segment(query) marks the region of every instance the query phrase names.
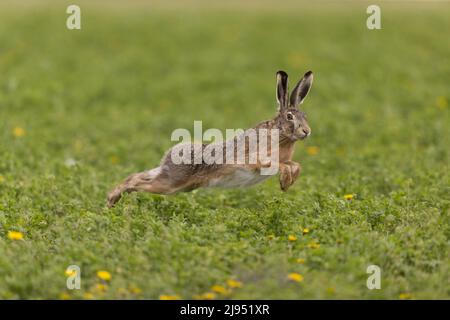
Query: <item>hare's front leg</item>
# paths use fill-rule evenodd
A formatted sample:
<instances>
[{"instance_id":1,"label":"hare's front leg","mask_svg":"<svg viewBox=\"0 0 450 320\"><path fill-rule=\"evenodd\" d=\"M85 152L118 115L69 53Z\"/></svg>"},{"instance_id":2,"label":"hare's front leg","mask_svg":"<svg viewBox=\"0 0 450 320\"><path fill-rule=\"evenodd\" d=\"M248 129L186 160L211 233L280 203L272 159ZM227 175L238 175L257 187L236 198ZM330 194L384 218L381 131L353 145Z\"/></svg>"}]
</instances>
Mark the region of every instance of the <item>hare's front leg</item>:
<instances>
[{"instance_id":1,"label":"hare's front leg","mask_svg":"<svg viewBox=\"0 0 450 320\"><path fill-rule=\"evenodd\" d=\"M281 190L286 192L291 185L295 182L299 175L301 170L301 168L300 164L292 161L287 161L283 163L280 163L280 173L279 178Z\"/></svg>"}]
</instances>

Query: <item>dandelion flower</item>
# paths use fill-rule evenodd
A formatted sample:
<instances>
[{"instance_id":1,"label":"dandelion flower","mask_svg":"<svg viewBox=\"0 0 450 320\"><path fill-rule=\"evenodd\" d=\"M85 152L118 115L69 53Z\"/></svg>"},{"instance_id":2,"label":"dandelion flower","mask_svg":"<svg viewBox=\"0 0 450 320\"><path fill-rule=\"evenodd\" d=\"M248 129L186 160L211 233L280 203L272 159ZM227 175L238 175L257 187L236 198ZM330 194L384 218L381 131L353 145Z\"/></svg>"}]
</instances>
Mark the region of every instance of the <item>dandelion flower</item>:
<instances>
[{"instance_id":1,"label":"dandelion flower","mask_svg":"<svg viewBox=\"0 0 450 320\"><path fill-rule=\"evenodd\" d=\"M448 107L448 102L446 98L447 97L441 96L436 99L436 105L442 110Z\"/></svg>"},{"instance_id":2,"label":"dandelion flower","mask_svg":"<svg viewBox=\"0 0 450 320\"><path fill-rule=\"evenodd\" d=\"M181 300L181 297L178 295L160 295L159 298L159 300Z\"/></svg>"},{"instance_id":3,"label":"dandelion flower","mask_svg":"<svg viewBox=\"0 0 450 320\"><path fill-rule=\"evenodd\" d=\"M352 194L345 194L344 197L344 199L349 201L353 199L354 197L354 195Z\"/></svg>"},{"instance_id":4,"label":"dandelion flower","mask_svg":"<svg viewBox=\"0 0 450 320\"><path fill-rule=\"evenodd\" d=\"M290 65L295 68L299 68L304 65L305 57L303 54L296 52L292 52L294 53L290 53L287 58Z\"/></svg>"},{"instance_id":5,"label":"dandelion flower","mask_svg":"<svg viewBox=\"0 0 450 320\"><path fill-rule=\"evenodd\" d=\"M74 144L74 147L76 151L80 151L83 147L83 145L82 141L78 140L76 140Z\"/></svg>"},{"instance_id":6,"label":"dandelion flower","mask_svg":"<svg viewBox=\"0 0 450 320\"><path fill-rule=\"evenodd\" d=\"M65 270L65 274L67 277L76 275L76 270L70 269L69 268Z\"/></svg>"},{"instance_id":7,"label":"dandelion flower","mask_svg":"<svg viewBox=\"0 0 450 320\"><path fill-rule=\"evenodd\" d=\"M315 146L310 146L309 148L308 146L306 150L309 155L317 155L319 152L319 147Z\"/></svg>"},{"instance_id":8,"label":"dandelion flower","mask_svg":"<svg viewBox=\"0 0 450 320\"><path fill-rule=\"evenodd\" d=\"M70 300L71 298L71 296L66 292L62 292L64 293L61 293L59 297L61 301L62 300Z\"/></svg>"},{"instance_id":9,"label":"dandelion flower","mask_svg":"<svg viewBox=\"0 0 450 320\"><path fill-rule=\"evenodd\" d=\"M318 249L320 248L320 244L316 242L310 242L308 245L309 248L314 249Z\"/></svg>"},{"instance_id":10,"label":"dandelion flower","mask_svg":"<svg viewBox=\"0 0 450 320\"><path fill-rule=\"evenodd\" d=\"M224 287L220 285L214 285L211 289L212 291L220 294L224 294L227 293L227 289Z\"/></svg>"},{"instance_id":11,"label":"dandelion flower","mask_svg":"<svg viewBox=\"0 0 450 320\"><path fill-rule=\"evenodd\" d=\"M346 152L346 149L341 147L340 147L336 149L336 155L340 156L344 156Z\"/></svg>"},{"instance_id":12,"label":"dandelion flower","mask_svg":"<svg viewBox=\"0 0 450 320\"><path fill-rule=\"evenodd\" d=\"M19 127L15 127L13 130L13 135L17 138L21 138L21 137L25 136L25 130L23 128Z\"/></svg>"},{"instance_id":13,"label":"dandelion flower","mask_svg":"<svg viewBox=\"0 0 450 320\"><path fill-rule=\"evenodd\" d=\"M243 286L242 282L236 280L230 279L228 280L227 281L227 285L231 288L241 288Z\"/></svg>"},{"instance_id":14,"label":"dandelion flower","mask_svg":"<svg viewBox=\"0 0 450 320\"><path fill-rule=\"evenodd\" d=\"M0 176L0 184L4 182L5 180L5 179L1 174Z\"/></svg>"},{"instance_id":15,"label":"dandelion flower","mask_svg":"<svg viewBox=\"0 0 450 320\"><path fill-rule=\"evenodd\" d=\"M203 294L203 298L206 300L213 300L215 298L215 294L211 292L206 292L208 293Z\"/></svg>"},{"instance_id":16,"label":"dandelion flower","mask_svg":"<svg viewBox=\"0 0 450 320\"><path fill-rule=\"evenodd\" d=\"M104 284L98 283L97 285L96 283L94 290L97 292L106 292L106 291L108 288L108 286Z\"/></svg>"},{"instance_id":17,"label":"dandelion flower","mask_svg":"<svg viewBox=\"0 0 450 320\"><path fill-rule=\"evenodd\" d=\"M134 286L130 286L129 288L130 292L136 295L140 295L142 293L142 289L141 289L138 287Z\"/></svg>"},{"instance_id":18,"label":"dandelion flower","mask_svg":"<svg viewBox=\"0 0 450 320\"><path fill-rule=\"evenodd\" d=\"M128 290L124 288L118 288L117 290L117 294L121 296L126 296L128 294Z\"/></svg>"},{"instance_id":19,"label":"dandelion flower","mask_svg":"<svg viewBox=\"0 0 450 320\"><path fill-rule=\"evenodd\" d=\"M196 300L211 300L215 299L215 294L211 292L208 292L203 294L197 295L196 294L193 298Z\"/></svg>"},{"instance_id":20,"label":"dandelion flower","mask_svg":"<svg viewBox=\"0 0 450 320\"><path fill-rule=\"evenodd\" d=\"M110 159L111 164L115 165L119 163L119 158L116 156L111 156Z\"/></svg>"},{"instance_id":21,"label":"dandelion flower","mask_svg":"<svg viewBox=\"0 0 450 320\"><path fill-rule=\"evenodd\" d=\"M101 270L97 272L97 276L102 280L106 281L110 281L112 277L111 278L111 274L107 271Z\"/></svg>"},{"instance_id":22,"label":"dandelion flower","mask_svg":"<svg viewBox=\"0 0 450 320\"><path fill-rule=\"evenodd\" d=\"M399 299L402 300L409 300L413 298L412 294L408 293L402 293L399 295Z\"/></svg>"},{"instance_id":23,"label":"dandelion flower","mask_svg":"<svg viewBox=\"0 0 450 320\"><path fill-rule=\"evenodd\" d=\"M295 282L301 282L305 279L304 278L301 274L297 273L293 272L295 273L291 273L288 275L288 279Z\"/></svg>"},{"instance_id":24,"label":"dandelion flower","mask_svg":"<svg viewBox=\"0 0 450 320\"><path fill-rule=\"evenodd\" d=\"M22 240L24 236L23 233L15 231L9 231L7 235L10 240Z\"/></svg>"},{"instance_id":25,"label":"dandelion flower","mask_svg":"<svg viewBox=\"0 0 450 320\"><path fill-rule=\"evenodd\" d=\"M309 233L310 231L310 229L308 228L304 228L302 231L304 235Z\"/></svg>"},{"instance_id":26,"label":"dandelion flower","mask_svg":"<svg viewBox=\"0 0 450 320\"><path fill-rule=\"evenodd\" d=\"M299 264L304 264L305 263L305 259L303 258L299 258L295 261Z\"/></svg>"},{"instance_id":27,"label":"dandelion flower","mask_svg":"<svg viewBox=\"0 0 450 320\"><path fill-rule=\"evenodd\" d=\"M288 241L289 241L293 242L297 240L297 237L294 235L289 235L288 237Z\"/></svg>"},{"instance_id":28,"label":"dandelion flower","mask_svg":"<svg viewBox=\"0 0 450 320\"><path fill-rule=\"evenodd\" d=\"M92 293L88 292L87 292L83 294L83 298L86 300L92 300L94 299L94 295Z\"/></svg>"}]
</instances>

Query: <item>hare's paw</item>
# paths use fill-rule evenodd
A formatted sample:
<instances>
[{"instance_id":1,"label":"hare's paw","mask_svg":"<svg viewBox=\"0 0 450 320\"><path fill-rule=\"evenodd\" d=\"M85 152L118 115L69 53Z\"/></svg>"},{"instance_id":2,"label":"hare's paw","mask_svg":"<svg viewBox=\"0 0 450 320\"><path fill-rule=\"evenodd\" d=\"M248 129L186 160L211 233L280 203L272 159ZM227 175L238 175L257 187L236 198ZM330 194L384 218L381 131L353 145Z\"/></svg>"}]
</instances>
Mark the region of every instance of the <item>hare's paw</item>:
<instances>
[{"instance_id":1,"label":"hare's paw","mask_svg":"<svg viewBox=\"0 0 450 320\"><path fill-rule=\"evenodd\" d=\"M122 192L118 187L108 194L107 199L107 204L108 208L111 208L120 200Z\"/></svg>"},{"instance_id":2,"label":"hare's paw","mask_svg":"<svg viewBox=\"0 0 450 320\"><path fill-rule=\"evenodd\" d=\"M295 182L299 175L301 171L301 167L300 164L292 161L289 161L282 164L280 164L280 186L282 191L287 191L290 186Z\"/></svg>"},{"instance_id":3,"label":"hare's paw","mask_svg":"<svg viewBox=\"0 0 450 320\"><path fill-rule=\"evenodd\" d=\"M282 164L281 166L280 164L280 173L279 177L280 187L282 191L286 192L293 182L291 170L291 167L287 165Z\"/></svg>"},{"instance_id":4,"label":"hare's paw","mask_svg":"<svg viewBox=\"0 0 450 320\"><path fill-rule=\"evenodd\" d=\"M301 171L301 165L299 163L291 161L289 161L289 165L291 169L292 179L292 183L294 183L297 179Z\"/></svg>"}]
</instances>

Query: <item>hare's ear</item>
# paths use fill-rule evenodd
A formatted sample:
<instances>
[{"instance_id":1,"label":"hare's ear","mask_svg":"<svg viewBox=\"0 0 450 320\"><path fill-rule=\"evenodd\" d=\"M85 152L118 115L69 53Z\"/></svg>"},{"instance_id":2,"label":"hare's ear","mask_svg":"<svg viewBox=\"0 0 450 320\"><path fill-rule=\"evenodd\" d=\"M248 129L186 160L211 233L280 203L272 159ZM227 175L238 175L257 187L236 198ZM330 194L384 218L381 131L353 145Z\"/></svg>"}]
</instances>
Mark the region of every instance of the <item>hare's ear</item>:
<instances>
[{"instance_id":1,"label":"hare's ear","mask_svg":"<svg viewBox=\"0 0 450 320\"><path fill-rule=\"evenodd\" d=\"M308 71L304 76L298 83L292 92L290 98L290 105L293 107L298 107L298 105L302 103L307 95L311 87L313 80L313 75L312 71Z\"/></svg>"},{"instance_id":2,"label":"hare's ear","mask_svg":"<svg viewBox=\"0 0 450 320\"><path fill-rule=\"evenodd\" d=\"M277 79L276 95L278 103L278 109L279 111L284 108L288 108L288 74L283 71L278 71L276 75Z\"/></svg>"}]
</instances>

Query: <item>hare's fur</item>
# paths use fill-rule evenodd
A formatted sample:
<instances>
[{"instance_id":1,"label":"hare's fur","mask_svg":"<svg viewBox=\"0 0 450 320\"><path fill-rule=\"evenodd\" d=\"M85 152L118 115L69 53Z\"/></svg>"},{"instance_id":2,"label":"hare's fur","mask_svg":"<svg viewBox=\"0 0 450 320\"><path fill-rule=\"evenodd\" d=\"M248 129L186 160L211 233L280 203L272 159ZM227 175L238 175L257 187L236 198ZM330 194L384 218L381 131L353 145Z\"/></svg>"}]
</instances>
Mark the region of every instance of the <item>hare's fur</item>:
<instances>
[{"instance_id":1,"label":"hare's fur","mask_svg":"<svg viewBox=\"0 0 450 320\"><path fill-rule=\"evenodd\" d=\"M207 164L211 162L203 160L201 164L174 164L171 155L172 147L161 160L160 166L150 170L133 174L128 177L112 191L108 194L108 206L112 208L124 192L144 191L159 194L170 194L189 191L202 187L247 187L261 182L270 177L270 175L261 175L261 169L268 166L267 162L263 164L258 157L256 164L251 164L247 161L243 164L227 164L224 160L222 164ZM307 72L294 89L288 100L287 74L281 70L277 74L277 97L279 109L277 115L274 119L262 122L252 128L257 132L261 129L267 129L270 135L270 129L279 129L279 142L275 149L268 148L268 157L273 152L278 152L279 166L279 178L281 190L286 191L295 182L301 171L300 164L292 161L295 143L297 140L306 138L311 132L304 113L297 108L303 101L310 89L313 77L312 72ZM193 158L196 152L202 152L209 145L203 144L197 148L192 143L191 148ZM239 135L229 141L219 142L224 149L234 142L241 137ZM247 145L245 145L245 159L249 160L250 152Z\"/></svg>"}]
</instances>

